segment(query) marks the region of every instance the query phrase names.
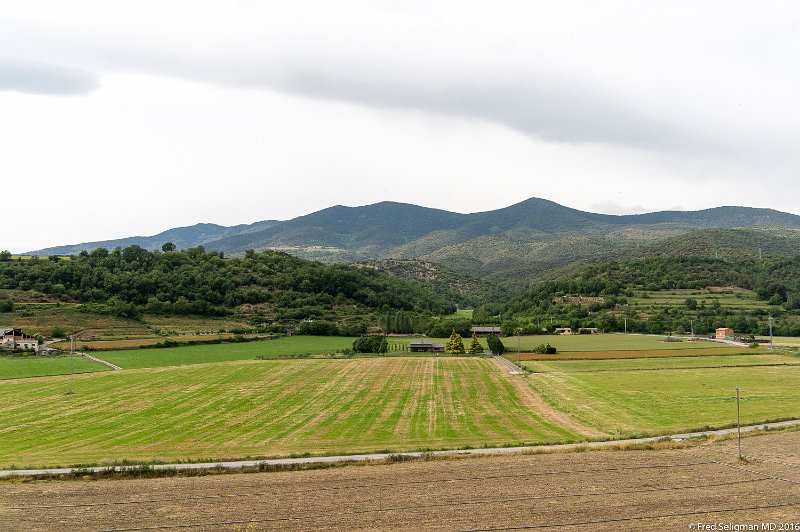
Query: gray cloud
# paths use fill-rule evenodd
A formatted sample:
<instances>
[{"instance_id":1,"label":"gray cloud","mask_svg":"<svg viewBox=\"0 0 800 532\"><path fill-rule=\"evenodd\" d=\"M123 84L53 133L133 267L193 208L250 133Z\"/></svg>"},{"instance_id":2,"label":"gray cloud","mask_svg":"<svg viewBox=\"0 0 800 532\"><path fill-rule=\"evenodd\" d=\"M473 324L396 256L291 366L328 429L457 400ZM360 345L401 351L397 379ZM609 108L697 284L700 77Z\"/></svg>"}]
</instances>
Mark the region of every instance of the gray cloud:
<instances>
[{"instance_id":1,"label":"gray cloud","mask_svg":"<svg viewBox=\"0 0 800 532\"><path fill-rule=\"evenodd\" d=\"M0 91L11 91L25 93L68 96L86 94L91 92L99 86L98 80L88 71L59 65L40 63L13 61L0 58Z\"/></svg>"},{"instance_id":2,"label":"gray cloud","mask_svg":"<svg viewBox=\"0 0 800 532\"><path fill-rule=\"evenodd\" d=\"M458 83L450 87L436 88L399 83L375 78L367 82L360 82L348 76L337 78L311 73L288 75L276 87L282 90L318 98L348 101L372 106L412 109L491 121L552 141L577 143L592 142L695 151L701 146L708 148L709 141L643 114L593 87L555 87L546 83L524 82L501 85ZM276 86L275 80L265 79L263 84Z\"/></svg>"}]
</instances>

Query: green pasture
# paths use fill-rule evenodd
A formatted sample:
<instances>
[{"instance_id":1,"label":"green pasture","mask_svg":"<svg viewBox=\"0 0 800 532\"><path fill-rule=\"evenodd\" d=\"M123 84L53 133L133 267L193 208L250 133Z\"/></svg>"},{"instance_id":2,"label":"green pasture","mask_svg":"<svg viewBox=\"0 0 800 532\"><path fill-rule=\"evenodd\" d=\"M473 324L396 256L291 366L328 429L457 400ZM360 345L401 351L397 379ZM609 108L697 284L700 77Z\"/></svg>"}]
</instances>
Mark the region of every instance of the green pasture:
<instances>
[{"instance_id":1,"label":"green pasture","mask_svg":"<svg viewBox=\"0 0 800 532\"><path fill-rule=\"evenodd\" d=\"M740 289L725 291L681 289L672 290L654 291L648 292L636 291L634 297L628 299L628 303L642 307L685 306L686 299L693 299L700 303L705 301L705 306L710 307L717 301L721 307L741 310L746 309L769 309L770 306L767 301L759 300L754 291Z\"/></svg>"},{"instance_id":2,"label":"green pasture","mask_svg":"<svg viewBox=\"0 0 800 532\"><path fill-rule=\"evenodd\" d=\"M99 352L97 356L125 369L174 366L242 360L254 360L257 356L276 358L284 356L299 356L309 354L332 353L338 350L351 348L355 339L351 337L293 336L274 340L236 343L200 345L164 348L139 349Z\"/></svg>"},{"instance_id":3,"label":"green pasture","mask_svg":"<svg viewBox=\"0 0 800 532\"><path fill-rule=\"evenodd\" d=\"M719 343L711 342L664 342L665 336L636 335L632 334L611 333L607 334L583 335L536 335L520 337L520 347L523 352L529 351L541 344L549 343L557 348L558 352L588 352L631 351L673 350L677 349L688 350L718 349L725 346ZM502 340L508 352L517 352L517 337L504 337Z\"/></svg>"},{"instance_id":4,"label":"green pasture","mask_svg":"<svg viewBox=\"0 0 800 532\"><path fill-rule=\"evenodd\" d=\"M0 380L59 375L78 373L105 371L111 368L91 361L79 356L40 356L18 357L0 356Z\"/></svg>"},{"instance_id":5,"label":"green pasture","mask_svg":"<svg viewBox=\"0 0 800 532\"><path fill-rule=\"evenodd\" d=\"M659 357L616 359L570 360L538 361L526 361L521 364L526 370L537 373L587 372L608 371L633 371L662 369L667 370L696 368L700 369L721 367L754 366L800 365L800 358L776 354L741 354L681 357ZM511 356L512 362L515 357Z\"/></svg>"},{"instance_id":6,"label":"green pasture","mask_svg":"<svg viewBox=\"0 0 800 532\"><path fill-rule=\"evenodd\" d=\"M669 368L633 371L629 368L619 371L608 371L531 374L528 378L531 386L555 407L581 422L617 437L624 437L642 434L656 434L671 433L706 427L724 427L736 423L735 387L741 387L741 406L742 424L750 424L783 418L800 418L800 365L780 366L751 366L745 367L692 368L673 370Z\"/></svg>"},{"instance_id":7,"label":"green pasture","mask_svg":"<svg viewBox=\"0 0 800 532\"><path fill-rule=\"evenodd\" d=\"M386 449L397 450L569 441L578 439L573 433L544 421L522 403L507 375L490 360L477 358L390 357L333 360L317 359L246 361L179 367L147 369L0 382L0 468L19 467L164 460L240 458L248 456L284 456L293 453L348 453Z\"/></svg>"}]
</instances>

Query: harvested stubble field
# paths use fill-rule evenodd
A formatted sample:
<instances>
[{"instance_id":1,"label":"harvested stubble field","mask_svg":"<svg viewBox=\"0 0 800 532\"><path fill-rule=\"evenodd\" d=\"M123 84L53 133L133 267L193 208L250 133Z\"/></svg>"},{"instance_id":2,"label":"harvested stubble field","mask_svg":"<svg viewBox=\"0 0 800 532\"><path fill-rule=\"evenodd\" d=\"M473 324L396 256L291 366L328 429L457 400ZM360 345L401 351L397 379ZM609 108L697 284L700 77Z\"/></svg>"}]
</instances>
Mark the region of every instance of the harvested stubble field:
<instances>
[{"instance_id":1,"label":"harvested stubble field","mask_svg":"<svg viewBox=\"0 0 800 532\"><path fill-rule=\"evenodd\" d=\"M143 530L166 529L213 530L486 530L532 528L596 531L627 530L686 530L699 523L795 523L800 517L800 460L795 452L800 445L800 431L744 439L749 463L737 462L730 441L680 449L653 451L612 451L543 455L490 456L297 472L243 474L142 480L54 481L0 484L0 524L7 530Z\"/></svg>"},{"instance_id":2,"label":"harvested stubble field","mask_svg":"<svg viewBox=\"0 0 800 532\"><path fill-rule=\"evenodd\" d=\"M337 360L246 361L19 380L0 382L0 468L113 462L126 459L138 461L226 458L252 456L278 456L304 452L337 454L386 449L399 450L564 441L575 441L578 436L545 420L527 406L514 385L489 359L407 357Z\"/></svg>"}]
</instances>

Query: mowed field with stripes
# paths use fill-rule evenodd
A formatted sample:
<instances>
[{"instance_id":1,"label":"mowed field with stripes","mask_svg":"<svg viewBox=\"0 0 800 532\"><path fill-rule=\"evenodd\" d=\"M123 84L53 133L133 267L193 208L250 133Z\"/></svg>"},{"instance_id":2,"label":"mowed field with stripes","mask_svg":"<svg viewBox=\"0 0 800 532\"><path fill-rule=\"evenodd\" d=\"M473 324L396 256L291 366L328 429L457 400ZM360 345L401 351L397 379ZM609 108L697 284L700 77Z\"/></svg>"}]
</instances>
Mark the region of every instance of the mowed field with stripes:
<instances>
[{"instance_id":1,"label":"mowed field with stripes","mask_svg":"<svg viewBox=\"0 0 800 532\"><path fill-rule=\"evenodd\" d=\"M345 453L385 449L402 450L565 441L576 441L578 435L546 421L523 403L513 384L491 359L400 357L334 360L287 360L241 361L1 381L0 389L0 468L111 463L122 460L161 461L276 456L304 453Z\"/></svg>"}]
</instances>

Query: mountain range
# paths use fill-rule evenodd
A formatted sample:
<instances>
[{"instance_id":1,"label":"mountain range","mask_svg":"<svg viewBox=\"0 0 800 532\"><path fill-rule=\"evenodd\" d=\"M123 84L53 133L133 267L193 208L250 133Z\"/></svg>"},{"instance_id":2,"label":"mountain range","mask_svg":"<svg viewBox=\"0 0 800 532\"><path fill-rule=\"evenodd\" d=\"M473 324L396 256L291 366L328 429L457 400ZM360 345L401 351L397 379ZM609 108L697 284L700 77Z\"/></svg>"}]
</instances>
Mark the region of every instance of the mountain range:
<instances>
[{"instance_id":1,"label":"mountain range","mask_svg":"<svg viewBox=\"0 0 800 532\"><path fill-rule=\"evenodd\" d=\"M542 199L532 198L505 208L484 212L465 214L395 202L384 202L358 207L335 206L286 221L269 220L229 227L206 223L172 229L150 236L59 246L28 252L32 255L68 255L98 248L137 245L147 249L159 249L164 242L172 242L179 248L198 246L239 256L249 249L279 249L298 256L329 262L363 262L384 259L415 259L443 265L456 272L499 282L529 280L550 271L590 258L669 254L671 248L686 253L706 253L713 249L735 249L744 245L751 251L762 246L765 253L800 254L800 216L769 209L742 207L721 207L697 211L666 211L635 215L610 215L585 212Z\"/></svg>"}]
</instances>

